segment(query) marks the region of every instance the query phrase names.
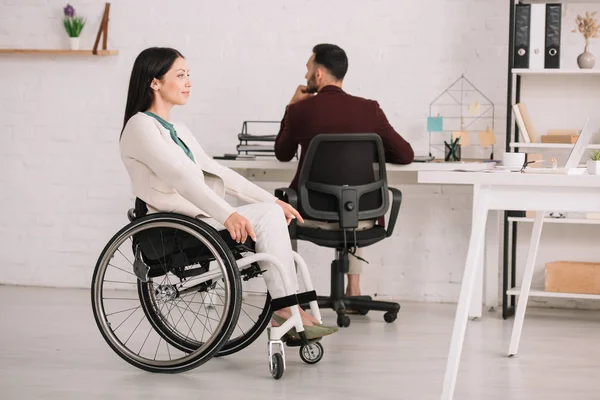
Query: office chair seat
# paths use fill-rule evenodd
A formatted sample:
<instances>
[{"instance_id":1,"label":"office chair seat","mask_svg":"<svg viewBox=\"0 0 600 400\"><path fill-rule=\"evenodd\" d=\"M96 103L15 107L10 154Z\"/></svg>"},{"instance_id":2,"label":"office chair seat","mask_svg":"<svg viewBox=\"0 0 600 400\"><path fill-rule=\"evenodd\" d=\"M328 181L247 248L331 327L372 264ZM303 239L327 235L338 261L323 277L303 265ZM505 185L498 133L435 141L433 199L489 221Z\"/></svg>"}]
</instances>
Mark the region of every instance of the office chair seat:
<instances>
[{"instance_id":1,"label":"office chair seat","mask_svg":"<svg viewBox=\"0 0 600 400\"><path fill-rule=\"evenodd\" d=\"M296 229L296 238L299 240L303 240L308 241L320 246L333 248L337 248L344 243L344 231L328 230L316 228L303 228L298 226ZM356 240L357 247L366 247L378 242L386 238L386 229L380 226L376 225L374 227L366 230L356 231L356 235L351 231L346 231L346 239L347 243L354 243L354 236Z\"/></svg>"}]
</instances>

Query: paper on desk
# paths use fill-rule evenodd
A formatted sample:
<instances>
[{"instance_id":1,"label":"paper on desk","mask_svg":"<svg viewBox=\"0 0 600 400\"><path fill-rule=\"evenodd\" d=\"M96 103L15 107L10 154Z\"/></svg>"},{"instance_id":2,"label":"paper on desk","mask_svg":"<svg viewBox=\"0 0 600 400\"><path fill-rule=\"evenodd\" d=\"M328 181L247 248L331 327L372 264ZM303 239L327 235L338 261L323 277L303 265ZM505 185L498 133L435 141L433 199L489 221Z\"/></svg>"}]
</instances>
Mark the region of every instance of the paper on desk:
<instances>
[{"instance_id":1,"label":"paper on desk","mask_svg":"<svg viewBox=\"0 0 600 400\"><path fill-rule=\"evenodd\" d=\"M483 147L487 147L496 144L496 138L493 130L489 129L488 130L482 131L478 133L479 141L481 146Z\"/></svg>"}]
</instances>

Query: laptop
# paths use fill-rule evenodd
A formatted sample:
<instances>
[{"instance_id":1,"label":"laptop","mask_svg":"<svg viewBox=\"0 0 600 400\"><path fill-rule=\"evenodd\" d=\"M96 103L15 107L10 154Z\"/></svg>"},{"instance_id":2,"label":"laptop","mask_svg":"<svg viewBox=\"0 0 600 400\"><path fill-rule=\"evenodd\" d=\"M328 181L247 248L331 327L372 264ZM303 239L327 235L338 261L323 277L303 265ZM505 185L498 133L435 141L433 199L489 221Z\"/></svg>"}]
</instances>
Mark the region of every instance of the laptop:
<instances>
[{"instance_id":1,"label":"laptop","mask_svg":"<svg viewBox=\"0 0 600 400\"><path fill-rule=\"evenodd\" d=\"M563 174L576 175L583 174L586 170L586 168L579 168L579 165L593 134L598 130L599 126L598 121L587 118L583 128L576 142L572 148L564 167L556 168L549 167L539 168L525 168L522 172L527 173L543 174L545 173L556 174Z\"/></svg>"}]
</instances>

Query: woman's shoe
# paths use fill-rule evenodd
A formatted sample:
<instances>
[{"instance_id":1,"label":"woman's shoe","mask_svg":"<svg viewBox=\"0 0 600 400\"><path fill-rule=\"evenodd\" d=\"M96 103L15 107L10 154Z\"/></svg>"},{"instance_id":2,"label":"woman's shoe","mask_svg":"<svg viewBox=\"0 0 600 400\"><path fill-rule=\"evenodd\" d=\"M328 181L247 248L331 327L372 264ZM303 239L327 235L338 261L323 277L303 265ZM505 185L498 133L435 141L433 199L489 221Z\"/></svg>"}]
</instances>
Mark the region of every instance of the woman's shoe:
<instances>
[{"instance_id":1,"label":"woman's shoe","mask_svg":"<svg viewBox=\"0 0 600 400\"><path fill-rule=\"evenodd\" d=\"M331 327L324 325L314 325L312 326L304 326L304 332L308 340L311 340L319 338L330 335L338 331L338 327ZM295 328L293 328L286 333L282 339L283 340L286 336L290 339L300 339L299 335ZM280 325L285 324L286 319L277 315L273 313L272 318Z\"/></svg>"}]
</instances>

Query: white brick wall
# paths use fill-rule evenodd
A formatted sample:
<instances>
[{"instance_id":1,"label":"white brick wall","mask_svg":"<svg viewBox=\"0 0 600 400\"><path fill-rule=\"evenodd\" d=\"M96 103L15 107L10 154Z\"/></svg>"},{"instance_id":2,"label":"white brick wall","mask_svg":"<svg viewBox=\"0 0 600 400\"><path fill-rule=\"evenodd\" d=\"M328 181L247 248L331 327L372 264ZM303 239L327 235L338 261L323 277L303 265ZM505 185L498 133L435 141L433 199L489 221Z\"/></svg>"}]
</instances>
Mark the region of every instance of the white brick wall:
<instances>
[{"instance_id":1,"label":"white brick wall","mask_svg":"<svg viewBox=\"0 0 600 400\"><path fill-rule=\"evenodd\" d=\"M249 119L279 120L296 85L304 82L305 64L314 43L334 42L346 49L351 64L344 88L350 93L378 100L395 128L411 142L420 155L428 152L424 129L430 101L463 73L496 104L496 126L499 152L503 149L508 25L508 6L505 1L430 0L409 2L392 0L278 1L112 1L108 47L120 50L117 57L2 55L0 61L0 244L0 283L88 287L95 262L104 244L126 221L125 212L132 203L128 179L117 152L129 74L134 59L145 46L175 46L189 59L194 87L188 106L174 110L174 117L186 122L210 155L233 151L242 121ZM470 192L464 188L431 188L405 186L402 212L394 239L373 247L364 278L364 291L408 299L428 301L456 301L470 226ZM61 24L63 0L0 0L0 47L65 48L69 45ZM91 49L104 6L102 1L82 0L71 3L90 21L83 31L81 47ZM330 251L316 248L307 258L318 290L328 291Z\"/></svg>"}]
</instances>

